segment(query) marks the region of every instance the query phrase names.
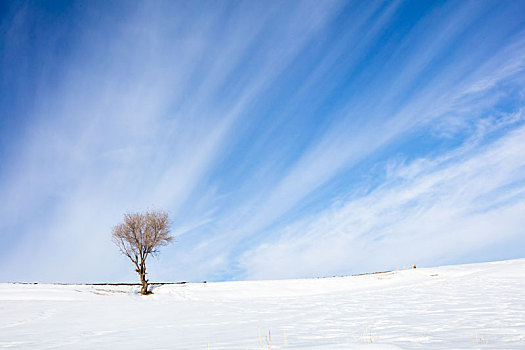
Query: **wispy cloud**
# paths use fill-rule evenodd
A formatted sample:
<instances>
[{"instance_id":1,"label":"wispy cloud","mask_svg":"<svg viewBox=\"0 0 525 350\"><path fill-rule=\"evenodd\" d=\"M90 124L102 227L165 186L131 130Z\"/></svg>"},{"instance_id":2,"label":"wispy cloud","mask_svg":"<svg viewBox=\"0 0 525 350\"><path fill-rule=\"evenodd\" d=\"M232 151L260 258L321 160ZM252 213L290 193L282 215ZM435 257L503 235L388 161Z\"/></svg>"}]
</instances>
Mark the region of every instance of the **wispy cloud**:
<instances>
[{"instance_id":1,"label":"wispy cloud","mask_svg":"<svg viewBox=\"0 0 525 350\"><path fill-rule=\"evenodd\" d=\"M468 70L458 79L460 72L472 61L468 55L458 58L451 67L431 76L419 90L405 96L394 93L400 85L421 84L410 63L394 73L395 83L376 90L365 90L358 98L350 97L349 104L334 112L334 122L306 148L297 159L288 166L276 182L263 187L263 191L239 206L241 210L236 209L227 222L232 225L222 230L223 234L211 237L209 244L210 249L220 248L221 254L228 254L228 248L234 256L245 246L265 241L269 235L279 240L281 233L264 230L276 222L281 222L287 212L309 201L308 197L321 187L374 154L387 152L386 147L405 138L409 139L429 129L450 128L450 114L466 128L465 122L469 123L473 118L479 124L480 109L486 111L499 100L491 97L486 101L481 101L488 96L496 95L501 91L492 89L499 84L503 84L523 73L523 47L518 44L520 36L516 35L518 42L511 41L502 53L491 53L486 56L481 67ZM416 66L423 67L438 55L437 49L443 51L453 42L454 36L463 31L477 13L463 8L459 14L452 12L448 14L456 19L447 26L448 35L440 35L430 49L423 40L419 46L412 46L408 62L413 57L419 62ZM382 99L382 107L378 108L367 103L378 96L390 96ZM414 28L415 33L435 21L435 16L430 16L421 25ZM486 80L493 82L474 93L471 87L479 87ZM386 61L385 65L395 65L398 61ZM378 76L377 81L385 85L383 77ZM448 124L442 124L442 119L446 119ZM286 266L291 260L281 264ZM393 109L394 104L401 106Z\"/></svg>"},{"instance_id":2,"label":"wispy cloud","mask_svg":"<svg viewBox=\"0 0 525 350\"><path fill-rule=\"evenodd\" d=\"M89 28L100 25L95 31L82 33L74 58L61 70L58 88L38 92L33 125L25 132L12 165L4 167L7 175L2 187L10 205L1 208L5 230L16 231L29 212L34 216L23 232L13 233L10 241L13 274L47 276L46 270L55 271L64 260L77 261L70 272L61 272L66 278L89 276L89 268L78 268L95 250L108 257L107 231L125 210L139 210L149 206L168 208L176 218L189 214L182 226L207 218L213 208L197 206L198 212L192 211L200 199L213 201L213 187L198 190L198 198L193 200L189 209L180 209L211 169L238 119L290 62L309 39L337 9L337 3L324 4L304 3L287 8L287 22L280 22L280 40L261 39L260 60L252 57L253 45L266 27L284 14L276 9L242 6L234 11L234 20L225 20L223 7L186 18L185 12L164 4L167 14L152 6L140 6L124 20L115 23L109 14L100 20L90 18ZM255 60L258 69L247 69L241 77L235 70L243 59ZM52 264L47 253L57 245L70 252L55 251L56 265L39 270L43 263ZM107 262L103 256L97 264L102 271ZM48 85L49 81L36 81L41 85ZM21 263L33 255L34 261ZM37 214L47 204L45 213ZM82 246L86 253L78 253Z\"/></svg>"},{"instance_id":3,"label":"wispy cloud","mask_svg":"<svg viewBox=\"0 0 525 350\"><path fill-rule=\"evenodd\" d=\"M523 235L521 213L525 208L525 159L522 153L525 134L524 117L520 114L520 127L481 147L471 147L479 141L471 139L459 148L437 158L415 160L407 164L400 164L390 170L388 178L380 187L365 195L348 199L308 218L291 224L270 239L243 254L241 262L248 278L263 278L308 277L331 274L346 274L352 271L370 271L377 268L398 268L418 263L450 262L477 249L482 248L509 237L519 238Z\"/></svg>"},{"instance_id":4,"label":"wispy cloud","mask_svg":"<svg viewBox=\"0 0 525 350\"><path fill-rule=\"evenodd\" d=\"M34 4L11 7L1 25L5 29L2 47L11 48L2 63L2 88L11 99L5 114L18 119L28 115L27 123L9 121L8 147L2 148L0 186L6 205L0 207L1 261L6 266L0 279L87 280L135 278L108 238L111 226L119 221L123 212L155 207L170 210L179 242L165 251L162 260L152 262L152 279L215 279L320 275L406 263L395 254L430 264L467 253L496 239L489 234L489 221L509 224L506 236L515 237L522 192L519 152L522 118L525 54L520 3L454 2L416 6L402 2L302 2L298 3L252 2L207 4L149 3L109 6L70 7L59 17L53 8ZM16 77L8 71L22 71L29 66L16 91L6 91ZM458 236L468 244L463 250L452 244ZM482 231L476 244L469 229ZM426 247L442 247L443 255ZM36 48L31 56L26 55L30 47Z\"/></svg>"}]
</instances>

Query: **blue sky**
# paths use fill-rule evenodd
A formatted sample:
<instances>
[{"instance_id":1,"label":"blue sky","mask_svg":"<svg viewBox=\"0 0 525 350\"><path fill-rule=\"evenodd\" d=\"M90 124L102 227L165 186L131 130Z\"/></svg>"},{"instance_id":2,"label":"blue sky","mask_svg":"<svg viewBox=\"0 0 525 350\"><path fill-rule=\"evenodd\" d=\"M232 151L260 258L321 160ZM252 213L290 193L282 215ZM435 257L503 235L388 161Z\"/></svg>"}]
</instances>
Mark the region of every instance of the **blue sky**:
<instances>
[{"instance_id":1,"label":"blue sky","mask_svg":"<svg viewBox=\"0 0 525 350\"><path fill-rule=\"evenodd\" d=\"M0 281L83 282L136 280L135 272L110 240L111 227L120 221L124 212L158 208L168 210L172 218L176 242L149 265L150 280L209 280L266 279L330 276L411 266L428 266L524 257L525 235L525 1L382 1L110 2L13 2L1 4L0 41L0 192L3 200L0 209Z\"/></svg>"}]
</instances>

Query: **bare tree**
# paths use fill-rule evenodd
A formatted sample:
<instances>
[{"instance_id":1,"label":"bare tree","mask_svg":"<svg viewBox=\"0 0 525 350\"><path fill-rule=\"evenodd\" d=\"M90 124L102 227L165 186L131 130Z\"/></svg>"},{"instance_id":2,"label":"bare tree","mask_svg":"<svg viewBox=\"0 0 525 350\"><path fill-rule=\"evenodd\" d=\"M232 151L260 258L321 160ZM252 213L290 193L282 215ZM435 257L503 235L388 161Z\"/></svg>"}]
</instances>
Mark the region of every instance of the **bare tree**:
<instances>
[{"instance_id":1,"label":"bare tree","mask_svg":"<svg viewBox=\"0 0 525 350\"><path fill-rule=\"evenodd\" d=\"M158 254L160 247L169 244L173 239L170 233L170 224L168 214L163 211L148 211L144 213L128 213L124 215L124 222L113 227L112 236L114 242L123 254L125 255L133 262L140 277L142 286L140 293L144 295L150 293L148 290L148 281L146 278L146 260L148 256Z\"/></svg>"}]
</instances>

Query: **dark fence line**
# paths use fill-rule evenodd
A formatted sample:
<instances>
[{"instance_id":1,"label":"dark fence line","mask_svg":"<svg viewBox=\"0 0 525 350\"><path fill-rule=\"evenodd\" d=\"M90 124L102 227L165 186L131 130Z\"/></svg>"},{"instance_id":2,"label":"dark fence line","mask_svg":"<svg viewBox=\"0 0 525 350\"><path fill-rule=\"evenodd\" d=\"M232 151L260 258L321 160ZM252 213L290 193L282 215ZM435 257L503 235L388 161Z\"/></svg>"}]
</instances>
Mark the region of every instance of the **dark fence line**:
<instances>
[{"instance_id":1,"label":"dark fence line","mask_svg":"<svg viewBox=\"0 0 525 350\"><path fill-rule=\"evenodd\" d=\"M141 286L141 283L41 283L41 284L58 285L83 285L104 286ZM180 282L159 282L147 283L150 285L177 285L189 283L185 281ZM14 284L31 285L40 284L39 282L6 282L9 283ZM199 283L207 283L205 281ZM195 282L198 283L200 282Z\"/></svg>"}]
</instances>

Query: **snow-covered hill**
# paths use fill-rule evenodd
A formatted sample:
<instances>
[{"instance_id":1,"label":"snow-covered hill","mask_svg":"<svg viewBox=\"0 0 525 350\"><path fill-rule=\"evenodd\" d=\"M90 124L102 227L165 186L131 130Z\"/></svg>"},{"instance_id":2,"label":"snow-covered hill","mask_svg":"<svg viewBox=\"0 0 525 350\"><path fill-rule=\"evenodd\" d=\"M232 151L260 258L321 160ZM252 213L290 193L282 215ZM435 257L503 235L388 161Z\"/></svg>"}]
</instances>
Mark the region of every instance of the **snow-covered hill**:
<instances>
[{"instance_id":1,"label":"snow-covered hill","mask_svg":"<svg viewBox=\"0 0 525 350\"><path fill-rule=\"evenodd\" d=\"M203 283L157 286L149 297L136 294L137 287L128 286L48 285L0 284L0 348L33 349L204 349L457 349L488 348L507 349L525 349L525 259L511 261L407 270L358 276L299 280Z\"/></svg>"}]
</instances>

